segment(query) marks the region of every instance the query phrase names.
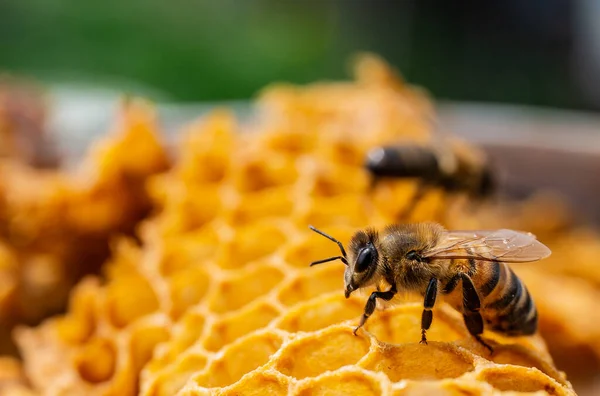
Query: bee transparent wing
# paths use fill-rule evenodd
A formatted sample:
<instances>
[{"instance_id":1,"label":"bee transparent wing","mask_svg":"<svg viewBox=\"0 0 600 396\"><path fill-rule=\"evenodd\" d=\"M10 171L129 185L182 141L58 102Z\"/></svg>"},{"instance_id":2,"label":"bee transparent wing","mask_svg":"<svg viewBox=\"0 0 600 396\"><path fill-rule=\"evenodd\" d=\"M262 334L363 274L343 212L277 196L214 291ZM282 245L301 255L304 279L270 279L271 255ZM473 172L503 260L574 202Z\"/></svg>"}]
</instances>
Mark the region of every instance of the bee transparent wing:
<instances>
[{"instance_id":1,"label":"bee transparent wing","mask_svg":"<svg viewBox=\"0 0 600 396\"><path fill-rule=\"evenodd\" d=\"M518 263L536 261L548 257L551 253L550 249L536 239L534 234L505 229L491 231L449 231L444 234L441 242L432 249L421 254L425 257L434 258L473 258L481 260Z\"/></svg>"}]
</instances>

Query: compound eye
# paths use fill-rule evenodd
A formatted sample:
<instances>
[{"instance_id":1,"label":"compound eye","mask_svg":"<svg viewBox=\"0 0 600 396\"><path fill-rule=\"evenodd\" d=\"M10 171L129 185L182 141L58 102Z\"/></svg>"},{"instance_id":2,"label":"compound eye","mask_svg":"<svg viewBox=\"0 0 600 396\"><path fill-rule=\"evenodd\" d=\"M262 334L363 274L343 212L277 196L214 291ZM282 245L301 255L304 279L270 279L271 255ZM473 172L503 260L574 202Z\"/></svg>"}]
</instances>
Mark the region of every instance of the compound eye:
<instances>
[{"instance_id":1,"label":"compound eye","mask_svg":"<svg viewBox=\"0 0 600 396\"><path fill-rule=\"evenodd\" d=\"M376 256L376 252L374 246L369 246L362 249L359 254L356 263L354 270L359 273L365 271L374 261Z\"/></svg>"},{"instance_id":2,"label":"compound eye","mask_svg":"<svg viewBox=\"0 0 600 396\"><path fill-rule=\"evenodd\" d=\"M416 251L412 250L413 251L409 251L406 255L406 258L409 260L419 261L420 260L420 256L419 255Z\"/></svg>"}]
</instances>

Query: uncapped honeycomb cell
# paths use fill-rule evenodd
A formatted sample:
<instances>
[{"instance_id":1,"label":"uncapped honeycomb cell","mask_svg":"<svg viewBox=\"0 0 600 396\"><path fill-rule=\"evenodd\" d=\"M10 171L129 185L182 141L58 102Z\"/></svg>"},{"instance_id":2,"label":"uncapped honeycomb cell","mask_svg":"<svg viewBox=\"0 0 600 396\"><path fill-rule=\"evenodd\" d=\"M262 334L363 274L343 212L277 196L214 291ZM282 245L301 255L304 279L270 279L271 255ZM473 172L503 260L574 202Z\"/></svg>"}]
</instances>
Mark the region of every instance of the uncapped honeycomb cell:
<instances>
[{"instance_id":1,"label":"uncapped honeycomb cell","mask_svg":"<svg viewBox=\"0 0 600 396\"><path fill-rule=\"evenodd\" d=\"M472 356L468 351L459 349L453 345L431 341L426 346L417 342L409 344L397 345L384 344L377 349L375 354L371 355L368 360L362 363L363 367L375 371L382 371L394 382L405 379L422 380L429 380L459 377L468 372L473 371L475 367ZM423 354L428 359L422 359Z\"/></svg>"},{"instance_id":2,"label":"uncapped honeycomb cell","mask_svg":"<svg viewBox=\"0 0 600 396\"><path fill-rule=\"evenodd\" d=\"M165 203L165 209L178 213L180 215L168 217L169 223L163 226L167 228L172 232L182 232L194 230L200 228L214 218L218 214L223 202L221 192L217 186L202 186L202 187L179 185L180 190L169 196L175 196ZM174 189L177 187L171 186L170 188Z\"/></svg>"},{"instance_id":3,"label":"uncapped honeycomb cell","mask_svg":"<svg viewBox=\"0 0 600 396\"><path fill-rule=\"evenodd\" d=\"M531 348L520 344L512 343L508 342L501 347L497 348L493 356L489 356L489 360L499 364L509 364L538 369L545 374L564 384L565 384L564 374L560 372L546 359L540 359L540 353L532 353Z\"/></svg>"},{"instance_id":4,"label":"uncapped honeycomb cell","mask_svg":"<svg viewBox=\"0 0 600 396\"><path fill-rule=\"evenodd\" d=\"M352 166L318 165L313 165L314 169L312 177L306 179L310 185L309 193L314 196L325 197L333 197L345 194L359 194L364 192L369 184L369 178L367 173L363 170Z\"/></svg>"},{"instance_id":5,"label":"uncapped honeycomb cell","mask_svg":"<svg viewBox=\"0 0 600 396\"><path fill-rule=\"evenodd\" d=\"M413 303L390 308L373 315L365 325L365 329L374 335L378 340L394 344L415 342L421 340L421 319L423 308L422 304ZM453 313L443 310L433 309L433 319L431 327L427 332L427 338L431 341L454 341L466 337L468 333L462 324L456 327L456 322L447 320L445 316Z\"/></svg>"},{"instance_id":6,"label":"uncapped honeycomb cell","mask_svg":"<svg viewBox=\"0 0 600 396\"><path fill-rule=\"evenodd\" d=\"M189 384L177 395L184 396L194 396L204 394L215 394L223 396L237 396L241 394L251 396L276 396L286 394L290 386L290 379L272 369L267 371L254 371L243 377L237 382L229 386L209 393L208 389L201 388L194 384Z\"/></svg>"},{"instance_id":7,"label":"uncapped honeycomb cell","mask_svg":"<svg viewBox=\"0 0 600 396\"><path fill-rule=\"evenodd\" d=\"M107 312L112 324L117 327L123 327L130 323L137 318L141 317L155 311L158 307L159 302L148 280L139 274L133 272L129 274L121 273L117 279L113 280L108 287L107 292Z\"/></svg>"},{"instance_id":8,"label":"uncapped honeycomb cell","mask_svg":"<svg viewBox=\"0 0 600 396\"><path fill-rule=\"evenodd\" d=\"M84 381L92 383L96 383L103 382L109 379L113 376L115 369L116 351L116 347L110 340L95 338L87 342L85 347L83 348L75 359L75 365L79 374Z\"/></svg>"},{"instance_id":9,"label":"uncapped honeycomb cell","mask_svg":"<svg viewBox=\"0 0 600 396\"><path fill-rule=\"evenodd\" d=\"M288 129L278 128L275 130L266 130L261 134L256 137L262 147L265 147L268 151L283 152L292 155L298 155L309 152L314 149L315 143L312 139L306 139L307 131L300 127L293 128L293 125L288 125Z\"/></svg>"},{"instance_id":10,"label":"uncapped honeycomb cell","mask_svg":"<svg viewBox=\"0 0 600 396\"><path fill-rule=\"evenodd\" d=\"M317 199L313 198L306 201L307 207L299 207L299 210L294 214L293 219L297 224L326 224L330 226L351 226L357 228L369 224L369 214L365 206L365 197L361 194L345 194L337 197L321 198ZM347 215L352 212L352 216Z\"/></svg>"},{"instance_id":11,"label":"uncapped honeycomb cell","mask_svg":"<svg viewBox=\"0 0 600 396\"><path fill-rule=\"evenodd\" d=\"M242 309L223 316L213 323L209 331L209 335L204 344L205 349L209 351L217 351L222 347L234 341L240 337L254 330L264 327L281 314L280 310L269 302L263 300L247 305Z\"/></svg>"},{"instance_id":12,"label":"uncapped honeycomb cell","mask_svg":"<svg viewBox=\"0 0 600 396\"><path fill-rule=\"evenodd\" d=\"M230 240L222 242L217 253L217 264L223 268L239 268L251 261L271 254L283 245L286 239L285 231L276 223L267 223L263 221L250 226L240 227L235 231ZM257 243L258 238L262 243Z\"/></svg>"},{"instance_id":13,"label":"uncapped honeycomb cell","mask_svg":"<svg viewBox=\"0 0 600 396\"><path fill-rule=\"evenodd\" d=\"M167 342L161 345L156 349L152 361L146 366L150 370L155 371L167 365L196 342L197 342L204 330L206 320L204 314L193 311L188 311L171 330L171 339Z\"/></svg>"},{"instance_id":14,"label":"uncapped honeycomb cell","mask_svg":"<svg viewBox=\"0 0 600 396\"><path fill-rule=\"evenodd\" d=\"M487 383L475 381L471 378L466 378L462 379L458 379L434 381L413 381L409 380L398 383L394 386L393 396L427 396L431 395L450 396L460 396L471 395L476 396L504 394L514 396L520 393L503 393L495 389Z\"/></svg>"},{"instance_id":15,"label":"uncapped honeycomb cell","mask_svg":"<svg viewBox=\"0 0 600 396\"><path fill-rule=\"evenodd\" d=\"M237 172L233 172L234 184L241 192L251 192L282 185L288 185L293 184L298 176L298 171L295 165L295 157L276 152L263 152L250 153L249 156L240 158L236 166L238 167Z\"/></svg>"},{"instance_id":16,"label":"uncapped honeycomb cell","mask_svg":"<svg viewBox=\"0 0 600 396\"><path fill-rule=\"evenodd\" d=\"M373 200L378 213L388 219L393 219L392 222L396 222L401 221L401 217L404 213L405 206L412 202L413 198L417 193L418 186L414 183L403 181L396 182L382 181L373 191ZM432 189L416 202L406 221L414 222L427 221L437 221L443 223L447 222L446 217L448 212L452 212L453 204L452 196L447 196L440 190ZM468 229L463 226L461 229Z\"/></svg>"},{"instance_id":17,"label":"uncapped honeycomb cell","mask_svg":"<svg viewBox=\"0 0 600 396\"><path fill-rule=\"evenodd\" d=\"M286 345L281 352L281 355L275 363L274 368L286 375L299 379L316 376L330 370L334 370L343 366L355 364L367 354L371 343L368 338L355 336L352 332L352 328L345 326L330 327L319 334L306 336L295 340Z\"/></svg>"},{"instance_id":18,"label":"uncapped honeycomb cell","mask_svg":"<svg viewBox=\"0 0 600 396\"><path fill-rule=\"evenodd\" d=\"M312 299L324 293L338 291L341 295L343 292L343 275L344 269L342 265L335 265L329 266L323 265L323 266L305 269L290 281L287 282L279 288L278 296L278 300L288 306Z\"/></svg>"},{"instance_id":19,"label":"uncapped honeycomb cell","mask_svg":"<svg viewBox=\"0 0 600 396\"><path fill-rule=\"evenodd\" d=\"M73 289L70 302L68 315L58 318L55 325L57 334L63 342L71 344L79 344L85 342L93 333L96 322L95 311L94 313L95 296L101 287L97 278L86 277Z\"/></svg>"},{"instance_id":20,"label":"uncapped honeycomb cell","mask_svg":"<svg viewBox=\"0 0 600 396\"><path fill-rule=\"evenodd\" d=\"M390 387L390 383L387 376L354 368L344 368L333 372L328 372L316 378L311 378L298 384L294 390L293 394L300 396L333 396L347 394L351 394L369 396L378 396L386 393Z\"/></svg>"},{"instance_id":21,"label":"uncapped honeycomb cell","mask_svg":"<svg viewBox=\"0 0 600 396\"><path fill-rule=\"evenodd\" d=\"M240 199L230 210L228 220L235 224L247 224L265 217L277 216L286 217L290 215L294 208L294 192L289 186L277 186L246 194L238 198Z\"/></svg>"},{"instance_id":22,"label":"uncapped honeycomb cell","mask_svg":"<svg viewBox=\"0 0 600 396\"><path fill-rule=\"evenodd\" d=\"M179 271L171 276L168 281L170 286L171 294L171 299L173 306L171 311L171 315L176 318L183 314L188 308L193 306L199 302L205 295L208 290L210 278L206 271L200 268L187 268L187 269Z\"/></svg>"},{"instance_id":23,"label":"uncapped honeycomb cell","mask_svg":"<svg viewBox=\"0 0 600 396\"><path fill-rule=\"evenodd\" d=\"M158 322L151 326L139 326L136 328L132 329L132 333L130 347L132 362L134 368L138 373L154 355L155 346L169 339L169 334L163 323Z\"/></svg>"},{"instance_id":24,"label":"uncapped honeycomb cell","mask_svg":"<svg viewBox=\"0 0 600 396\"><path fill-rule=\"evenodd\" d=\"M213 225L202 228L186 234L178 238L170 237L161 244L162 253L159 264L159 271L166 277L176 274L181 270L188 268L194 268L200 271L204 271L204 265L208 259L212 257L216 250L219 242L219 234Z\"/></svg>"},{"instance_id":25,"label":"uncapped honeycomb cell","mask_svg":"<svg viewBox=\"0 0 600 396\"><path fill-rule=\"evenodd\" d=\"M240 308L249 303L256 298L271 291L284 277L284 273L279 269L269 264L264 263L254 267L238 271L230 277L217 285L210 299L209 306L212 311L218 313L222 313Z\"/></svg>"},{"instance_id":26,"label":"uncapped honeycomb cell","mask_svg":"<svg viewBox=\"0 0 600 396\"><path fill-rule=\"evenodd\" d=\"M550 395L561 395L568 394L560 384L544 375L539 371L535 369L529 369L525 371L509 366L505 366L501 368L491 368L482 370L477 377L491 384L495 388L502 391L532 392L543 391Z\"/></svg>"},{"instance_id":27,"label":"uncapped honeycomb cell","mask_svg":"<svg viewBox=\"0 0 600 396\"><path fill-rule=\"evenodd\" d=\"M213 361L209 367L202 373L192 378L199 386L208 387L223 387L231 384L237 381L245 374L267 363L271 355L279 350L283 342L282 335L274 332L263 332L243 337L223 350L221 357Z\"/></svg>"},{"instance_id":28,"label":"uncapped honeycomb cell","mask_svg":"<svg viewBox=\"0 0 600 396\"><path fill-rule=\"evenodd\" d=\"M150 371L142 374L151 378L143 390L144 394L159 396L175 395L189 380L194 374L204 369L208 360L203 354L181 354L174 363L156 374Z\"/></svg>"},{"instance_id":29,"label":"uncapped honeycomb cell","mask_svg":"<svg viewBox=\"0 0 600 396\"><path fill-rule=\"evenodd\" d=\"M321 148L322 155L328 160L342 164L357 167L361 166L364 162L365 155L369 147L360 143L361 138L350 139L342 133L335 134L331 134L325 134L320 137L322 141Z\"/></svg>"},{"instance_id":30,"label":"uncapped honeycomb cell","mask_svg":"<svg viewBox=\"0 0 600 396\"><path fill-rule=\"evenodd\" d=\"M355 319L361 315L364 310L364 303L355 298L347 299L339 292L327 297L320 297L297 305L282 316L276 324L277 327L292 333L315 331L346 320Z\"/></svg>"},{"instance_id":31,"label":"uncapped honeycomb cell","mask_svg":"<svg viewBox=\"0 0 600 396\"><path fill-rule=\"evenodd\" d=\"M179 162L175 170L181 180L190 185L198 183L203 184L220 182L228 173L231 161L230 154L236 144L235 133L237 129L236 121L229 111L223 109L214 112L207 118L199 120L188 127L184 133L180 144L179 157Z\"/></svg>"},{"instance_id":32,"label":"uncapped honeycomb cell","mask_svg":"<svg viewBox=\"0 0 600 396\"><path fill-rule=\"evenodd\" d=\"M116 133L113 138L114 142L106 141L96 145L93 154L92 159L101 163L97 170L108 172L118 171L123 168L126 174L132 176L146 173L148 169L165 170L166 154L157 133L157 117L152 104L132 98L122 102L122 110L120 114L120 124L115 127L117 131L127 128L132 132L120 136ZM122 153L127 153L127 155L106 156L102 155L104 150ZM140 161L143 157L146 161Z\"/></svg>"}]
</instances>

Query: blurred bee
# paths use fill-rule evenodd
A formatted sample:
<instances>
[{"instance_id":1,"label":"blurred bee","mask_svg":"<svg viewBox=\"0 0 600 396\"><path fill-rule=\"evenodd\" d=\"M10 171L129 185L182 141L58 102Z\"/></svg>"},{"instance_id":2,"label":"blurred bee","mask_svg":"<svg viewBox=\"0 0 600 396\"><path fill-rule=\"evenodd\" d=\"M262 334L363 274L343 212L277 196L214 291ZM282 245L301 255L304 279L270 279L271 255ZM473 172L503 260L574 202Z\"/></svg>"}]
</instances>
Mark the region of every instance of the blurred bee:
<instances>
[{"instance_id":1,"label":"blurred bee","mask_svg":"<svg viewBox=\"0 0 600 396\"><path fill-rule=\"evenodd\" d=\"M481 202L494 194L496 189L495 178L487 158L480 151L460 140L454 138L450 139L436 139L435 144L430 147L411 145L384 146L375 148L368 152L364 166L372 176L374 185L384 178L419 178L417 190L407 205L399 215L399 220L404 221L409 217L416 205L430 189L438 187L448 194L465 193L472 201Z\"/></svg>"},{"instance_id":2,"label":"blurred bee","mask_svg":"<svg viewBox=\"0 0 600 396\"><path fill-rule=\"evenodd\" d=\"M525 286L506 263L530 262L548 257L551 252L546 246L539 242L533 234L504 229L492 231L447 231L440 224L428 222L387 226L382 232L371 229L359 230L351 238L349 255L338 240L311 226L312 230L338 244L342 255L313 262L311 266L339 259L347 266L345 273L345 295L347 299L353 291L370 286L378 286L368 299L360 322L354 333L362 327L375 310L377 299L389 301L401 290L420 294L424 299L424 307L421 324L421 343L427 344L426 332L430 327L433 317L432 309L438 296L462 313L466 327L473 337L492 352L493 348L481 338L485 325L489 330L508 336L533 335L537 330L538 315L532 299ZM387 291L381 291L380 286L390 287Z\"/></svg>"}]
</instances>

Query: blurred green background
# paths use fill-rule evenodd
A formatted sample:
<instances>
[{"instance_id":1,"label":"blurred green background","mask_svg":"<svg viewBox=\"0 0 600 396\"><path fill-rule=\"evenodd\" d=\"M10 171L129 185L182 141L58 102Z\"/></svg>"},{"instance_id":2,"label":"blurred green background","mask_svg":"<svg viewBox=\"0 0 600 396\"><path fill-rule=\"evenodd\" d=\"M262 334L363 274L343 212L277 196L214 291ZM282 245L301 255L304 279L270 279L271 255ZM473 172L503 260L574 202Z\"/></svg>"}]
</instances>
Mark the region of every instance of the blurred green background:
<instances>
[{"instance_id":1,"label":"blurred green background","mask_svg":"<svg viewBox=\"0 0 600 396\"><path fill-rule=\"evenodd\" d=\"M266 84L281 80L302 83L320 79L336 79L348 76L348 61L353 53L364 50L376 52L398 67L409 82L424 86L440 99L502 102L589 109L600 109L596 75L600 74L595 62L585 62L589 49L597 44L590 36L585 17L594 8L589 1L535 0L525 2L513 0L484 2L375 1L351 0L342 1L240 0L206 1L178 0L0 0L0 69L27 75L52 84L65 83L91 85L144 94L158 100L191 101L239 99L250 97Z\"/></svg>"}]
</instances>

